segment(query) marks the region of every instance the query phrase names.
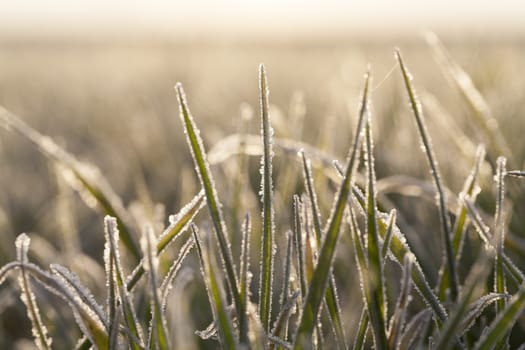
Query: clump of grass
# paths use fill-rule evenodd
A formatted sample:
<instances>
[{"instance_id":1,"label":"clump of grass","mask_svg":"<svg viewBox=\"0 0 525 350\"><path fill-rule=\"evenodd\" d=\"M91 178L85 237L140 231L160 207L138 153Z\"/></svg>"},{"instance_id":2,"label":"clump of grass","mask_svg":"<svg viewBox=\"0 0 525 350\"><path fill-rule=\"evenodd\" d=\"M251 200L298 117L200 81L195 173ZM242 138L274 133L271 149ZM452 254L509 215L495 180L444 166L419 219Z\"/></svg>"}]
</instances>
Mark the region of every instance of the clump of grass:
<instances>
[{"instance_id":1,"label":"clump of grass","mask_svg":"<svg viewBox=\"0 0 525 350\"><path fill-rule=\"evenodd\" d=\"M212 322L204 331L195 331L194 344L198 344L198 338L216 341L223 349L309 349L338 348L414 349L426 347L436 349L503 349L517 346L512 337L516 322L525 308L524 274L505 250L509 209L505 197L506 176L523 177L523 170L506 170L505 154L496 161L496 206L492 229L484 223L488 216L474 203L480 190L478 176L486 154L482 145L478 149L473 167L458 197L455 212L449 207L446 188L439 172L438 162L411 76L400 52L395 51L409 104L430 170L441 233L443 264L431 267L440 274L436 282L420 263L427 259L414 250L398 220L403 213L401 209L383 210L383 200L378 194L370 89L371 73L366 72L352 140L344 166L334 162L338 178L326 164L335 160L315 148L275 139L271 125L268 82L264 65L259 66L261 134L249 143L249 135L242 135L242 156L261 155L260 216L247 213L241 227L228 227L223 217L230 217L221 203L221 183L215 180L210 159L221 162L217 149L209 156L181 84L175 86L181 120L201 191L160 230L151 222L141 228L98 170L79 161L49 138L40 134L14 115L2 109L0 115L3 124L31 141L50 161L60 164L74 180L69 183L82 193L89 194L107 215L104 220L106 242L103 259L106 298L104 308L71 270L54 263L47 270L28 259L30 236L21 233L15 243L18 258L0 268L0 285L13 273L18 273L21 298L26 306L36 347L49 350L54 343L40 306L55 302L42 290L47 290L66 301L80 330L77 349L170 349L172 344L180 344L170 317L170 303L188 302L170 299L170 292L184 263L195 251L210 306L194 313L211 310ZM298 193L287 199L292 213L282 215L289 223L283 227L277 218L274 182L274 149L285 150L302 169L302 178L296 179ZM326 189L333 198L331 211L324 221L310 159L317 158L320 170L334 186L334 191ZM338 276L339 254L351 254L356 265L343 268L357 272L360 287L341 289L337 285L345 276ZM468 242L476 250L474 260L464 266L464 247ZM235 154L235 143L223 141L223 153ZM467 97L473 99L472 87L460 85ZM239 256L234 256L231 241L240 243ZM259 254L253 252L251 241L261 244ZM389 277L386 271L397 271L401 279ZM198 215L205 204L208 209L208 216ZM477 236L468 236L468 229L476 229ZM346 235L350 246L341 243ZM466 74L455 67L454 74ZM444 55L442 47L436 46L439 54ZM257 271L259 280L251 281ZM233 209L237 215L239 200ZM247 152L251 145L257 152ZM357 299L357 306L347 301Z\"/></svg>"}]
</instances>

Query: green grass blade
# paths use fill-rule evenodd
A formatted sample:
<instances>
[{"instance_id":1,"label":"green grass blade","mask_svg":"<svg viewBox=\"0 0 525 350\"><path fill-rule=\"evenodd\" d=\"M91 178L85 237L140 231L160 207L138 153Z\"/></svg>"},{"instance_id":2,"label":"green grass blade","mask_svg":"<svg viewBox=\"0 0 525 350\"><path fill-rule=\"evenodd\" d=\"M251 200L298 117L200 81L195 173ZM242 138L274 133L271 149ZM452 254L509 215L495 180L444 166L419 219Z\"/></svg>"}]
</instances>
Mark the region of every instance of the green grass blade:
<instances>
[{"instance_id":1,"label":"green grass blade","mask_svg":"<svg viewBox=\"0 0 525 350\"><path fill-rule=\"evenodd\" d=\"M484 332L482 336L476 344L475 347L476 350L488 350L492 349L506 337L509 331L513 326L517 319L522 313L525 307L525 287L522 285L517 293L509 300L505 309L500 312L495 320L491 324L486 332Z\"/></svg>"},{"instance_id":2,"label":"green grass blade","mask_svg":"<svg viewBox=\"0 0 525 350\"><path fill-rule=\"evenodd\" d=\"M293 200L294 224L294 230L293 230L296 255L296 261L297 265L299 282L300 282L301 298L306 298L307 282L305 268L304 245L303 234L302 230L303 226L301 214L302 204L298 195L294 195Z\"/></svg>"},{"instance_id":3,"label":"green grass blade","mask_svg":"<svg viewBox=\"0 0 525 350\"><path fill-rule=\"evenodd\" d=\"M365 117L368 106L368 96L369 74L366 74L365 83L359 115L359 119L355 134L355 139L349 152L348 163L345 172L345 176L338 190L336 197L336 201L331 213L327 228L319 254L318 261L311 281L308 290L295 340L294 348L297 349L308 345L312 333L316 323L318 313L327 287L335 249L338 239L347 199L350 193L354 169L358 160L357 155L362 132L365 122Z\"/></svg>"},{"instance_id":4,"label":"green grass blade","mask_svg":"<svg viewBox=\"0 0 525 350\"><path fill-rule=\"evenodd\" d=\"M360 350L364 349L365 342L368 329L369 325L368 313L366 309L367 308L363 308L360 319L356 335L353 346L353 350Z\"/></svg>"},{"instance_id":5,"label":"green grass blade","mask_svg":"<svg viewBox=\"0 0 525 350\"><path fill-rule=\"evenodd\" d=\"M177 82L176 89L180 110L180 116L185 129L186 138L193 158L198 176L205 193L209 211L211 216L216 235L219 243L221 255L231 296L234 303L239 322L240 338L241 343L247 342L247 322L245 313L246 307L242 302L238 288L238 284L229 241L228 236L221 209L221 205L217 193L207 159L203 143L198 129L188 107L185 95L181 84Z\"/></svg>"},{"instance_id":6,"label":"green grass blade","mask_svg":"<svg viewBox=\"0 0 525 350\"><path fill-rule=\"evenodd\" d=\"M161 301L161 308L163 313L165 313L167 305L169 293L171 290L174 281L181 267L183 262L195 244L193 239L190 235L190 237L184 244L179 251L178 257L172 263L168 272L164 278L161 285L160 289Z\"/></svg>"},{"instance_id":7,"label":"green grass blade","mask_svg":"<svg viewBox=\"0 0 525 350\"><path fill-rule=\"evenodd\" d=\"M310 161L306 157L303 151L298 152L301 156L303 167L303 174L305 182L305 186L311 205L313 226L316 234L317 246L321 245L322 232L321 221L321 217L317 200L314 184ZM333 326L339 348L343 349L347 348L345 336L341 320L341 312L338 300L337 291L333 274L331 274L328 287L326 292L325 299L327 307Z\"/></svg>"},{"instance_id":8,"label":"green grass blade","mask_svg":"<svg viewBox=\"0 0 525 350\"><path fill-rule=\"evenodd\" d=\"M411 321L407 324L401 337L397 345L396 349L399 350L415 349L411 346L413 342L422 337L423 331L426 327L432 313L428 308L419 312L419 313L412 317ZM414 347L417 349L422 347Z\"/></svg>"},{"instance_id":9,"label":"green grass blade","mask_svg":"<svg viewBox=\"0 0 525 350\"><path fill-rule=\"evenodd\" d=\"M175 215L170 216L170 224L159 237L157 245L157 255L159 256L163 253L167 246L183 233L189 226L202 207L204 202L204 192L200 191L194 198ZM131 291L144 274L144 270L142 261L133 271L127 280L126 285L127 290Z\"/></svg>"},{"instance_id":10,"label":"green grass blade","mask_svg":"<svg viewBox=\"0 0 525 350\"><path fill-rule=\"evenodd\" d=\"M287 243L285 261L283 273L283 283L280 301L280 312L274 325L271 332L273 336L282 338L282 340L287 341L288 324L288 320L291 309L285 313L283 312L286 308L287 304L295 305L296 300L290 303L290 280L292 269L293 241L293 233L288 230L286 234L287 238ZM300 293L300 289L297 295L294 299L297 299Z\"/></svg>"},{"instance_id":11,"label":"green grass blade","mask_svg":"<svg viewBox=\"0 0 525 350\"><path fill-rule=\"evenodd\" d=\"M462 320L458 328L458 334L462 335L470 329L476 320L481 315L485 308L494 303L502 299L507 299L511 296L507 294L488 293L490 294L484 295L474 302L469 306L469 310L470 310Z\"/></svg>"},{"instance_id":12,"label":"green grass blade","mask_svg":"<svg viewBox=\"0 0 525 350\"><path fill-rule=\"evenodd\" d=\"M395 209L391 209L386 225L386 229L383 242L381 254L384 266L386 258L389 249L393 234L394 228L396 224L396 219L397 213Z\"/></svg>"},{"instance_id":13,"label":"green grass blade","mask_svg":"<svg viewBox=\"0 0 525 350\"><path fill-rule=\"evenodd\" d=\"M469 309L469 307L475 295L483 293L486 280L490 270L486 268L488 263L489 264L491 256L489 251L482 251L469 273L463 286L460 300L454 306L450 316L443 325L435 344L435 348L445 350L455 348L458 344L458 337L460 334L460 326Z\"/></svg>"},{"instance_id":14,"label":"green grass blade","mask_svg":"<svg viewBox=\"0 0 525 350\"><path fill-rule=\"evenodd\" d=\"M220 344L223 349L236 349L237 347L230 318L226 309L226 301L217 271L218 269L215 263L212 255L213 251L209 245L209 237L207 237L208 242L204 244L199 236L198 230L193 223L191 227L196 245L197 251L201 265L201 270L206 286L210 303L219 335Z\"/></svg>"},{"instance_id":15,"label":"green grass blade","mask_svg":"<svg viewBox=\"0 0 525 350\"><path fill-rule=\"evenodd\" d=\"M431 288L427 279L415 255L414 254L415 259L413 264L412 275L412 280L417 290L432 311L439 325L446 320L447 316L445 309ZM388 248L390 252L397 262L402 266L402 263L406 254L413 254L404 235L397 226L393 225L393 232L390 244ZM357 186L352 186L352 192L363 211L366 207L365 197ZM380 215L378 219L379 232L382 237L385 237L388 227L387 219L385 219L386 215ZM339 171L338 167L335 168Z\"/></svg>"},{"instance_id":16,"label":"green grass blade","mask_svg":"<svg viewBox=\"0 0 525 350\"><path fill-rule=\"evenodd\" d=\"M410 101L410 105L414 115L420 137L422 142L438 196L437 198L438 202L439 216L441 227L441 231L444 250L444 258L446 259L449 276L449 286L452 300L456 300L459 292L456 266L450 234L450 226L445 194L441 181L437 162L434 153L431 140L426 127L421 106L411 82L411 76L404 63L399 50L396 50L396 57L399 63L406 88Z\"/></svg>"},{"instance_id":17,"label":"green grass blade","mask_svg":"<svg viewBox=\"0 0 525 350\"><path fill-rule=\"evenodd\" d=\"M21 264L21 272L19 278L19 283L21 290L21 298L27 309L27 313L32 325L32 332L36 346L39 350L47 349L51 349L52 340L49 336L47 329L44 324L41 317L40 311L36 302L35 296L31 289L31 284L24 266L28 261L27 253L29 248L30 238L24 233L17 237L15 244L17 252L17 259Z\"/></svg>"},{"instance_id":18,"label":"green grass blade","mask_svg":"<svg viewBox=\"0 0 525 350\"><path fill-rule=\"evenodd\" d=\"M248 305L249 301L250 291L250 263L251 221L251 216L247 213L241 230L242 234L241 251L241 260L239 278L240 284L239 289L241 298L244 304L244 305Z\"/></svg>"},{"instance_id":19,"label":"green grass blade","mask_svg":"<svg viewBox=\"0 0 525 350\"><path fill-rule=\"evenodd\" d=\"M118 243L119 237L118 227L116 219L109 216L106 216L104 220L104 227L106 238L106 249L109 249L110 255L114 265L114 281L111 283L115 283L120 301L120 305L127 329L128 329L131 335L129 343L133 350L138 350L145 348L143 331L137 319L135 308L132 301L132 297L126 287L124 280L124 275L123 268L121 263L119 247Z\"/></svg>"},{"instance_id":20,"label":"green grass blade","mask_svg":"<svg viewBox=\"0 0 525 350\"><path fill-rule=\"evenodd\" d=\"M367 308L369 315L371 329L374 336L375 349L388 349L388 344L386 330L386 321L387 307L385 293L385 284L383 268L383 262L380 247L377 218L377 202L375 186L375 174L373 150L373 142L370 113L368 113L367 122L365 126L365 153L367 172L367 214L366 218L367 228L367 247L366 245L368 269L366 272L368 287L364 290L368 292L365 298L367 302Z\"/></svg>"},{"instance_id":21,"label":"green grass blade","mask_svg":"<svg viewBox=\"0 0 525 350\"><path fill-rule=\"evenodd\" d=\"M150 349L169 350L169 340L167 328L166 315L162 310L160 292L158 284L158 266L159 264L156 250L157 242L152 225L145 225L144 232L141 242L141 246L144 256L143 262L144 268L148 274L149 280L149 285L151 296L151 315L150 334L149 338L151 339L150 345Z\"/></svg>"},{"instance_id":22,"label":"green grass blade","mask_svg":"<svg viewBox=\"0 0 525 350\"><path fill-rule=\"evenodd\" d=\"M259 294L259 313L263 327L268 332L270 328L272 296L273 292L273 264L275 248L274 245L274 219L273 196L272 171L272 158L273 154L272 145L272 137L273 131L271 127L269 111L269 101L268 97L269 93L266 74L264 65L261 64L259 68L259 74L261 114L261 133L263 144L263 156L261 160L262 174L261 186L262 216L261 272Z\"/></svg>"},{"instance_id":23,"label":"green grass blade","mask_svg":"<svg viewBox=\"0 0 525 350\"><path fill-rule=\"evenodd\" d=\"M465 203L474 226L481 240L485 244L485 249L492 250L496 250L492 242L493 240L488 228L484 223L478 211L470 200L465 200ZM518 285L523 283L525 280L525 276L521 270L517 267L507 255L503 251L501 258L503 265L505 269L508 273L510 277L514 279Z\"/></svg>"},{"instance_id":24,"label":"green grass blade","mask_svg":"<svg viewBox=\"0 0 525 350\"><path fill-rule=\"evenodd\" d=\"M140 252L137 244L135 238L137 234L136 230L136 226L124 206L120 198L113 190L98 168L93 165L78 161L74 156L56 144L50 137L42 135L37 131L33 129L17 116L0 107L0 119L8 130L14 130L33 143L34 146L43 154L52 161L60 163L69 171L73 178L69 183L78 191L80 186L81 191L86 191L100 206L106 214L117 218L122 237L121 238L125 246L138 262L140 258Z\"/></svg>"},{"instance_id":25,"label":"green grass blade","mask_svg":"<svg viewBox=\"0 0 525 350\"><path fill-rule=\"evenodd\" d=\"M405 324L405 320L407 312L408 305L410 301L411 283L411 279L410 279L413 260L413 256L409 255L405 255L405 259L404 264L400 290L395 310L391 318L388 333L388 347L391 349L395 349L401 336L401 332Z\"/></svg>"},{"instance_id":26,"label":"green grass blade","mask_svg":"<svg viewBox=\"0 0 525 350\"><path fill-rule=\"evenodd\" d=\"M453 230L453 235L452 244L456 262L458 265L461 258L464 240L468 225L468 210L464 202L464 198L474 201L478 192L477 180L480 168L485 158L485 150L483 146L479 146L476 153L476 159L472 169L464 184L463 189L458 198L458 210L456 214L456 218ZM445 299L447 285L448 285L449 272L444 263L440 270L440 279L438 283L438 295L442 301Z\"/></svg>"}]
</instances>

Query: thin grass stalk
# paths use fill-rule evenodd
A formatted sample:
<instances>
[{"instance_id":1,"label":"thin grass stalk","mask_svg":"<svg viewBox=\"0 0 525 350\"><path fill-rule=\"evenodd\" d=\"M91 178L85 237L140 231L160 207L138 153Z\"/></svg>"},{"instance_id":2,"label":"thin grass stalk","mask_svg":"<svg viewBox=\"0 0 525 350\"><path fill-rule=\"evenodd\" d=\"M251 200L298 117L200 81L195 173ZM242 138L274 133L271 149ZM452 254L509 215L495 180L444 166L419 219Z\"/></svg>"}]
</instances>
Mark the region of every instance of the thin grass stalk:
<instances>
[{"instance_id":1,"label":"thin grass stalk","mask_svg":"<svg viewBox=\"0 0 525 350\"><path fill-rule=\"evenodd\" d=\"M161 299L158 284L158 258L156 254L156 248L157 240L153 231L153 227L149 224L145 226L143 237L141 240L141 245L144 256L143 264L145 269L148 273L149 277L149 284L151 295L151 310L150 333L149 337L151 340L149 344L150 349L167 350L170 348L166 320L166 316L161 307Z\"/></svg>"},{"instance_id":2,"label":"thin grass stalk","mask_svg":"<svg viewBox=\"0 0 525 350\"><path fill-rule=\"evenodd\" d=\"M363 307L360 318L358 327L353 346L352 350L360 350L364 349L365 342L367 333L369 327L369 323L368 312L367 313L366 307Z\"/></svg>"},{"instance_id":3,"label":"thin grass stalk","mask_svg":"<svg viewBox=\"0 0 525 350\"><path fill-rule=\"evenodd\" d=\"M437 162L434 153L431 140L426 127L421 106L411 82L411 76L404 64L400 51L396 49L396 57L399 63L406 88L419 133L425 152L438 196L437 197L442 237L443 244L445 253L444 258L446 259L449 276L449 286L452 300L456 300L459 292L456 266L450 234L450 222L446 205L445 193L442 185Z\"/></svg>"},{"instance_id":4,"label":"thin grass stalk","mask_svg":"<svg viewBox=\"0 0 525 350\"><path fill-rule=\"evenodd\" d=\"M306 296L307 288L307 284L305 268L304 245L303 234L302 229L303 225L301 216L302 204L300 199L298 195L294 195L293 198L294 227L293 231L296 255L296 260L301 293L301 299L304 299Z\"/></svg>"},{"instance_id":5,"label":"thin grass stalk","mask_svg":"<svg viewBox=\"0 0 525 350\"><path fill-rule=\"evenodd\" d=\"M341 320L341 312L338 300L337 290L332 272L331 275L325 297L326 306L333 326L333 330L336 336L337 343L339 348L343 349L347 348L345 336ZM317 246L321 246L321 241L323 234L321 224L321 217L318 204L310 162L306 157L303 151L299 152L302 160L303 170L303 174L305 182L305 186L311 205L313 226L316 234Z\"/></svg>"},{"instance_id":6,"label":"thin grass stalk","mask_svg":"<svg viewBox=\"0 0 525 350\"><path fill-rule=\"evenodd\" d=\"M118 242L119 236L118 228L116 219L109 216L106 216L104 220L104 228L106 237L106 241L109 246L110 256L114 265L114 278L117 286L118 296L120 300L120 304L127 329L132 336L129 343L132 349L137 350L143 349L145 345L142 329L137 318L135 308L132 301L132 297L126 287L123 269L121 262Z\"/></svg>"},{"instance_id":7,"label":"thin grass stalk","mask_svg":"<svg viewBox=\"0 0 525 350\"><path fill-rule=\"evenodd\" d=\"M295 340L294 349L300 349L308 344L315 325L322 300L325 294L336 246L339 236L340 229L343 218L347 200L351 190L354 169L358 160L357 155L362 132L365 122L365 117L368 106L368 98L369 72L365 76L365 81L359 114L359 118L354 141L350 150L344 178L338 190L335 203L331 213L319 255L318 262L311 281L308 290Z\"/></svg>"},{"instance_id":8,"label":"thin grass stalk","mask_svg":"<svg viewBox=\"0 0 525 350\"><path fill-rule=\"evenodd\" d=\"M405 321L408 305L410 301L411 284L411 280L410 278L413 260L413 256L408 253L405 257L402 280L398 299L397 301L395 310L391 318L388 333L388 345L389 349L396 349L404 326L405 326Z\"/></svg>"},{"instance_id":9,"label":"thin grass stalk","mask_svg":"<svg viewBox=\"0 0 525 350\"><path fill-rule=\"evenodd\" d=\"M432 311L438 324L439 325L447 319L447 314L443 306L431 288L427 279L416 257L416 258L413 264L412 275L412 280L416 288L421 296ZM407 244L406 238L397 226L393 226L394 229L389 249L392 255L401 267L405 254L412 253L410 248ZM364 195L357 186L352 186L352 193L355 199L356 198L360 208L364 210L366 207L366 203ZM381 214L378 218L379 234L384 237L388 228L388 224ZM336 164L336 169L342 173Z\"/></svg>"},{"instance_id":10,"label":"thin grass stalk","mask_svg":"<svg viewBox=\"0 0 525 350\"><path fill-rule=\"evenodd\" d=\"M44 324L41 317L40 311L38 307L34 293L32 292L31 285L28 274L24 267L28 262L28 258L27 254L29 247L30 239L26 234L22 233L17 238L15 243L17 252L17 259L20 263L21 269L20 267L21 272L18 280L21 290L21 298L27 309L27 314L32 326L32 332L36 346L41 350L51 349L52 340L49 336L47 329Z\"/></svg>"},{"instance_id":11,"label":"thin grass stalk","mask_svg":"<svg viewBox=\"0 0 525 350\"><path fill-rule=\"evenodd\" d=\"M368 174L367 179L367 213L366 220L367 224L366 237L367 246L366 244L368 270L366 273L369 285L368 289L369 293L366 297L371 327L374 335L375 349L388 349L388 343L386 329L386 319L387 309L385 293L385 284L381 251L380 247L377 218L377 202L375 186L375 173L373 151L373 139L371 127L371 120L370 113L366 113L368 114L367 122L365 126L365 153L367 170Z\"/></svg>"},{"instance_id":12,"label":"thin grass stalk","mask_svg":"<svg viewBox=\"0 0 525 350\"><path fill-rule=\"evenodd\" d=\"M477 195L478 190L477 181L479 173L479 170L485 158L485 150L483 145L479 145L477 150L474 165L465 182L462 191L458 197L458 210L456 214L456 219L454 224L452 244L456 262L456 264L459 264L462 255L463 245L465 238L465 234L468 227L468 210L464 202L464 198L474 201ZM448 283L449 273L444 262L440 270L438 285L438 295L441 300L444 300Z\"/></svg>"},{"instance_id":13,"label":"thin grass stalk","mask_svg":"<svg viewBox=\"0 0 525 350\"><path fill-rule=\"evenodd\" d=\"M249 301L250 292L249 290L251 278L250 277L250 262L251 222L251 218L249 214L250 213L246 213L241 232L242 233L241 252L241 260L239 276L240 287L239 285L240 295L242 300L245 305L248 305Z\"/></svg>"},{"instance_id":14,"label":"thin grass stalk","mask_svg":"<svg viewBox=\"0 0 525 350\"><path fill-rule=\"evenodd\" d=\"M490 233L488 227L484 223L478 211L472 202L466 199L465 198L465 203L469 213L469 215L478 234L485 247L485 249L490 250L496 250L492 242L493 239ZM508 276L513 278L516 282L519 285L525 282L525 276L521 270L516 266L508 256L503 251L501 258L504 268L508 272Z\"/></svg>"},{"instance_id":15,"label":"thin grass stalk","mask_svg":"<svg viewBox=\"0 0 525 350\"><path fill-rule=\"evenodd\" d=\"M464 348L464 344L458 343L458 337L460 334L460 326L464 317L467 313L471 302L476 293L478 293L483 290L486 279L489 274L489 270L487 267L494 252L483 250L471 269L463 287L460 300L455 305L451 314L443 326L435 343L435 348L446 350L455 348L459 345Z\"/></svg>"},{"instance_id":16,"label":"thin grass stalk","mask_svg":"<svg viewBox=\"0 0 525 350\"><path fill-rule=\"evenodd\" d=\"M382 261L383 261L383 265L385 265L387 256L392 238L393 234L394 228L396 224L397 211L394 209L392 209L389 214L388 219L386 223L386 230L384 236L383 243L381 251Z\"/></svg>"},{"instance_id":17,"label":"thin grass stalk","mask_svg":"<svg viewBox=\"0 0 525 350\"><path fill-rule=\"evenodd\" d=\"M231 252L231 249L220 203L209 166L202 139L187 104L186 98L181 84L177 82L176 89L180 110L180 116L184 126L187 140L195 164L196 170L202 186L205 192L208 207L219 245L224 268L226 272L227 282L236 311L239 322L240 338L241 343L245 343L249 340L247 335L248 329L246 315L246 306L242 302L238 288L238 282Z\"/></svg>"},{"instance_id":18,"label":"thin grass stalk","mask_svg":"<svg viewBox=\"0 0 525 350\"><path fill-rule=\"evenodd\" d=\"M287 237L287 243L285 261L283 275L283 283L281 295L280 306L280 310L284 310L286 305L289 301L290 297L289 293L290 291L290 284L292 263L293 247L293 234L291 231L287 231L286 235ZM288 317L283 319L280 324L276 322L273 328L272 333L274 335L283 337L285 341L287 341L288 323ZM281 329L277 330L278 324Z\"/></svg>"},{"instance_id":19,"label":"thin grass stalk","mask_svg":"<svg viewBox=\"0 0 525 350\"><path fill-rule=\"evenodd\" d=\"M175 215L170 216L170 224L159 237L157 245L157 255L160 256L165 251L166 247L178 237L179 237L182 232L186 231L190 224L203 206L205 197L204 192L201 190L194 198ZM133 270L133 271L127 279L126 288L128 291L132 291L135 286L142 277L145 271L142 262Z\"/></svg>"},{"instance_id":20,"label":"thin grass stalk","mask_svg":"<svg viewBox=\"0 0 525 350\"><path fill-rule=\"evenodd\" d=\"M263 145L263 156L261 160L262 176L261 184L262 220L261 269L259 294L259 313L263 327L268 332L270 328L271 314L271 308L273 292L273 265L275 248L274 245L274 219L273 196L272 171L272 159L273 155L272 144L272 137L273 131L271 127L269 111L269 101L268 97L269 93L266 74L264 65L259 65L259 79L261 114L261 134Z\"/></svg>"},{"instance_id":21,"label":"thin grass stalk","mask_svg":"<svg viewBox=\"0 0 525 350\"><path fill-rule=\"evenodd\" d=\"M161 285L160 289L161 293L161 308L163 313L165 313L167 305L169 293L173 284L173 282L177 276L183 262L195 244L195 243L191 235L188 239L180 249L178 256L172 263L168 272L164 278Z\"/></svg>"},{"instance_id":22,"label":"thin grass stalk","mask_svg":"<svg viewBox=\"0 0 525 350\"><path fill-rule=\"evenodd\" d=\"M210 246L209 237L206 237L207 242L203 244L196 226L192 223L191 228L201 265L201 269L208 294L209 300L217 327L220 344L223 349L236 349L237 345L233 331L231 320L226 309L226 303L224 293L218 277L217 268L212 256L213 252Z\"/></svg>"}]
</instances>

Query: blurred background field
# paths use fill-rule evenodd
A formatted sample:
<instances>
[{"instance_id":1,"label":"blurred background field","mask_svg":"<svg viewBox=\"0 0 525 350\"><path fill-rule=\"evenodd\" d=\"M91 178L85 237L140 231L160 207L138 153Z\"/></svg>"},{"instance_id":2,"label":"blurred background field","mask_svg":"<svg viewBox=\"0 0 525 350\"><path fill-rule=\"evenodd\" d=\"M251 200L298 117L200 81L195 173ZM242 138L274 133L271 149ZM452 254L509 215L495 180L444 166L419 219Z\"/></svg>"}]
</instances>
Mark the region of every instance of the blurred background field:
<instances>
[{"instance_id":1,"label":"blurred background field","mask_svg":"<svg viewBox=\"0 0 525 350\"><path fill-rule=\"evenodd\" d=\"M260 129L257 72L258 63L264 62L268 72L272 120L277 138L302 141L339 160L344 160L352 136L363 75L369 63L373 72L372 109L376 142L377 176L385 185L385 203L392 201L399 210L401 229L405 228L416 255L424 257L424 270L435 279L441 256L436 211L431 194L425 194L415 179L429 181L428 172L393 52L394 46L401 49L414 77L414 84L420 94L446 186L454 193L459 192L473 162L477 143L488 143L489 161L482 170L480 206L489 214L493 213L494 184L492 178L496 153L470 117L473 112L439 68L420 30L405 30L397 35L333 30L324 34L291 34L251 35L247 34L191 35L191 27L182 35L136 35L141 32L103 36L99 27L95 35L82 35L73 26L71 35L66 30L40 33L5 31L0 37L0 104L83 160L97 165L127 206L151 208L158 203L164 204L166 214L175 213L197 193L199 189L183 133L173 86L178 80L184 85L190 105L208 149L229 135L240 132L245 122L248 133L257 134ZM0 130L0 265L14 259L14 237L25 231L35 239L35 258L45 264L68 252L64 239L70 229L78 235L78 248L100 264L104 245L102 213L88 209L76 194L64 186L52 165L20 135ZM467 72L488 103L512 154L505 154L509 159L509 169L523 169L525 156L525 80L522 75L525 58L525 39L523 32L506 28L502 34L478 29L464 33L443 30L442 40L454 58ZM291 195L302 189L298 157L276 150L275 178L279 234L290 228ZM11 347L21 338L30 338L29 324L25 317L23 305L2 286L0 346ZM525 233L523 184L513 178L508 195L514 206L510 236L511 252L523 269L525 261ZM259 157L252 157L247 165L250 176L245 185L252 190L242 192L239 217L228 219L232 226L249 210L258 221ZM239 169L236 157L215 165L212 170L218 179L218 190L226 207L234 206L235 175ZM342 299L350 303L359 301L357 278L340 279ZM327 180L319 175L323 215L327 217L332 193ZM340 257L337 267L343 271L353 262L353 258ZM203 316L195 316L199 327L205 328L209 310L204 308ZM90 285L100 297L104 288L103 279ZM347 314L348 329L356 326L355 314ZM12 328L13 319L18 319L25 327ZM249 122L243 121L242 114L254 116ZM291 122L304 117L304 123Z\"/></svg>"}]
</instances>

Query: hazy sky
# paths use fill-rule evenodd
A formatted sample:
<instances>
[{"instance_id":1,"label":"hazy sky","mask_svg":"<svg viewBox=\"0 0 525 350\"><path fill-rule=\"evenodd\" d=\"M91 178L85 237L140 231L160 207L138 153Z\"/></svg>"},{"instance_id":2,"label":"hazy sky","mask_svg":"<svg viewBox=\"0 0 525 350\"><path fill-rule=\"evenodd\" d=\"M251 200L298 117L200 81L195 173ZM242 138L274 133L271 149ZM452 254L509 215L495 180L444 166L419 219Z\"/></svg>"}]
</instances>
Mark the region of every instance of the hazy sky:
<instances>
[{"instance_id":1,"label":"hazy sky","mask_svg":"<svg viewBox=\"0 0 525 350\"><path fill-rule=\"evenodd\" d=\"M500 31L525 33L525 0L499 0L495 1L453 0L330 0L320 1L298 0L267 0L263 1L235 0L224 1L202 0L181 1L109 0L76 1L72 0L2 0L0 4L0 28L24 31L82 31L86 29L93 32L112 30L118 32L130 30L153 31L183 31L187 34L216 33L236 34L241 35L256 32L306 34L314 31L338 33L347 30L362 30L378 32L398 30L403 32L424 29L466 31L477 33Z\"/></svg>"}]
</instances>

